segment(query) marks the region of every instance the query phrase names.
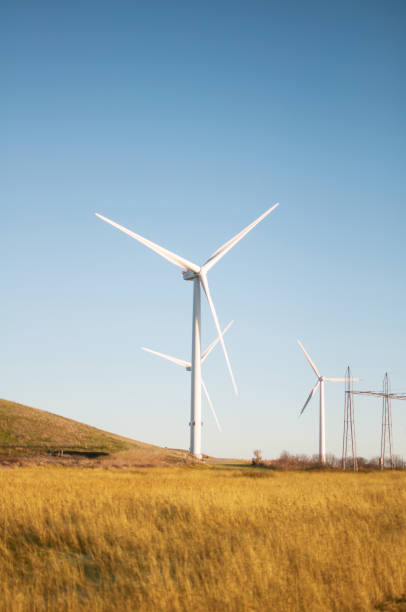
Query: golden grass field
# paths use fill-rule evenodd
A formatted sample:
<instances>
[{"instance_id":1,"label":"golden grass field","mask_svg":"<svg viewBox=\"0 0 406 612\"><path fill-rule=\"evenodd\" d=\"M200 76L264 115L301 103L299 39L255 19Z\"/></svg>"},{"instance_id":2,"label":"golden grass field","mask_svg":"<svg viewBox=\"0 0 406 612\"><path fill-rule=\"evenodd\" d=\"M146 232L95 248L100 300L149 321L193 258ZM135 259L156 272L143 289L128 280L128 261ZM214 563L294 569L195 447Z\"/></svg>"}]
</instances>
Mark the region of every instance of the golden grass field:
<instances>
[{"instance_id":1,"label":"golden grass field","mask_svg":"<svg viewBox=\"0 0 406 612\"><path fill-rule=\"evenodd\" d=\"M404 610L406 587L406 474L399 472L386 473L280 472L247 467L193 466L130 470L51 467L47 466L0 470L0 588L1 610L34 612L42 610L143 611L208 610L229 611L323 611Z\"/></svg>"}]
</instances>

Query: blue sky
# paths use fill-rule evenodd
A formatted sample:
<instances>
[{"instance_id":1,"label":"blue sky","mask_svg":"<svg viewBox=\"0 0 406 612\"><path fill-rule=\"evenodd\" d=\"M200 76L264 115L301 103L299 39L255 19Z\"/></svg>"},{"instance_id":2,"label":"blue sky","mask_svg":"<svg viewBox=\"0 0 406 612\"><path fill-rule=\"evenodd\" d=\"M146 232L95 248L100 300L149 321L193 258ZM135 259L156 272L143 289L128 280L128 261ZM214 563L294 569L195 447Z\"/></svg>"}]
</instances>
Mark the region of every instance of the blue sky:
<instances>
[{"instance_id":1,"label":"blue sky","mask_svg":"<svg viewBox=\"0 0 406 612\"><path fill-rule=\"evenodd\" d=\"M183 281L179 270L93 216L97 211L197 263L203 263L214 250L277 201L282 204L210 272L212 293L221 323L236 320L226 339L241 395L235 399L220 349L205 363L204 375L224 431L220 435L204 406L203 451L214 455L250 457L255 447L271 458L283 451L312 454L317 451L317 401L313 401L299 420L298 414L315 380L295 341L299 337L324 375L342 376L349 362L363 389L379 389L386 370L390 374L393 391L406 392L405 348L405 111L405 2L392 0L384 3L371 0L354 2L101 2L7 2L3 5L0 32L2 86L1 207L2 229L1 396L51 411L137 439L169 447L188 448L189 374L138 350L143 345L188 359L190 354L192 287ZM360 397L355 401L358 453L370 457L379 453L380 403ZM341 453L344 388L331 384L326 387L327 452ZM406 456L406 404L392 402L395 452ZM212 341L216 330L203 304L203 345Z\"/></svg>"}]
</instances>

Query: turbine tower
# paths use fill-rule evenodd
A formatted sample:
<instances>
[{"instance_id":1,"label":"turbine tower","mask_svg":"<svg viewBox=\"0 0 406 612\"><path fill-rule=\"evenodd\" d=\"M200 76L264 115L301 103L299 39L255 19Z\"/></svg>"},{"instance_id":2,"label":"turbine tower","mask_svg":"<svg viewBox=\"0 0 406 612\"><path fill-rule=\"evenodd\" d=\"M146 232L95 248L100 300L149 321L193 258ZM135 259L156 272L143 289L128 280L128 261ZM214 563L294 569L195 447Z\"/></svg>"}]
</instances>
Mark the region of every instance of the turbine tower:
<instances>
[{"instance_id":1,"label":"turbine tower","mask_svg":"<svg viewBox=\"0 0 406 612\"><path fill-rule=\"evenodd\" d=\"M300 416L302 414L318 388L320 386L319 411L319 460L322 464L326 464L325 441L325 419L324 396L324 382L338 382L355 381L360 379L354 378L337 378L325 377L321 375L314 363L300 341L298 340L298 344L313 370L318 380L312 389L300 413Z\"/></svg>"},{"instance_id":2,"label":"turbine tower","mask_svg":"<svg viewBox=\"0 0 406 612\"><path fill-rule=\"evenodd\" d=\"M201 459L201 285L205 293L222 347L227 366L235 392L238 393L230 362L221 331L219 322L208 285L207 274L214 265L250 231L277 207L280 203L276 203L248 226L214 252L204 264L200 266L160 246L96 212L96 216L132 237L175 265L181 267L184 280L193 282L192 346L191 371L191 414L190 453Z\"/></svg>"},{"instance_id":3,"label":"turbine tower","mask_svg":"<svg viewBox=\"0 0 406 612\"><path fill-rule=\"evenodd\" d=\"M183 367L185 367L186 371L192 371L192 364L184 360L171 356L162 353L145 347L141 347L142 350L146 351L158 356ZM202 376L201 380L201 384L202 388L210 407L211 411L216 423L218 429L221 433L221 427L217 416L211 399L206 386L204 382ZM201 355L201 365L205 361L214 348L220 340L220 337L217 337ZM234 321L231 321L226 327L221 334L224 336L232 325Z\"/></svg>"}]
</instances>

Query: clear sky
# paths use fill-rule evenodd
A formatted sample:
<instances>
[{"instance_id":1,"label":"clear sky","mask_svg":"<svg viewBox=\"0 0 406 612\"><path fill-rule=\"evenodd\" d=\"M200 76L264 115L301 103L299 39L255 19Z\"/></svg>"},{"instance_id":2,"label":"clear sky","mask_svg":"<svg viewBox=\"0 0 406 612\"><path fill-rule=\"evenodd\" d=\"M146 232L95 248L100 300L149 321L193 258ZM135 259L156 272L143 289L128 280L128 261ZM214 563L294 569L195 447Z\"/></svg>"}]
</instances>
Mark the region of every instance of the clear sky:
<instances>
[{"instance_id":1,"label":"clear sky","mask_svg":"<svg viewBox=\"0 0 406 612\"><path fill-rule=\"evenodd\" d=\"M406 4L404 0L268 1L35 2L6 0L2 5L0 23L1 73L1 308L0 396L148 442L170 447L189 447L189 373L140 350L141 345L190 359L192 286L182 280L180 270L93 216L97 211L200 265L214 250L277 201L282 204L209 272L212 293L221 324L236 320L226 339L240 394L235 398L219 347L204 364L204 375L224 431L220 434L204 404L203 452L221 456L251 457L255 447L271 458L283 451L314 454L318 445L318 409L316 397L299 420L298 414L316 378L295 341L299 337L324 375L343 376L348 363L363 389L380 389L385 371L389 372L393 391L406 392L405 251ZM370 398L355 399L358 449L362 456L379 454L380 403ZM326 385L327 451L340 455L343 426L344 385ZM395 452L406 457L406 402L392 402ZM203 346L215 337L214 325L203 302Z\"/></svg>"}]
</instances>

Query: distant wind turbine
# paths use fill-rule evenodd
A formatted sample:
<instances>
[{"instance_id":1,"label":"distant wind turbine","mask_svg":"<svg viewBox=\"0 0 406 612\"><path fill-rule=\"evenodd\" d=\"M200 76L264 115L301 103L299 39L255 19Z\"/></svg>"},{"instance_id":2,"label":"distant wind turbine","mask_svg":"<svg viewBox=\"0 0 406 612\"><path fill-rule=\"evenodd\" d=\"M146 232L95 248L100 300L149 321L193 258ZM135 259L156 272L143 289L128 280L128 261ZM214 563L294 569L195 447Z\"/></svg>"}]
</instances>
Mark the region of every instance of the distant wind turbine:
<instances>
[{"instance_id":1,"label":"distant wind turbine","mask_svg":"<svg viewBox=\"0 0 406 612\"><path fill-rule=\"evenodd\" d=\"M302 350L305 356L313 370L318 380L312 389L300 413L300 416L302 414L318 388L320 386L320 394L319 427L319 459L322 464L326 463L325 442L325 420L324 397L324 382L345 382L346 378L334 378L322 376L307 352L301 342L297 340L299 346ZM350 378L349 381L358 381L358 378Z\"/></svg>"},{"instance_id":2,"label":"distant wind turbine","mask_svg":"<svg viewBox=\"0 0 406 612\"><path fill-rule=\"evenodd\" d=\"M158 356L183 367L185 367L186 371L192 371L192 364L184 360L171 356L162 353L145 347L141 347L142 350L146 351ZM212 413L216 423L218 429L221 433L221 427L212 402L205 384L201 376L201 385L210 407ZM220 340L220 337L217 337L201 355L201 365L205 361L208 356ZM231 321L226 327L221 334L224 336L232 325L234 321Z\"/></svg>"},{"instance_id":3,"label":"distant wind turbine","mask_svg":"<svg viewBox=\"0 0 406 612\"><path fill-rule=\"evenodd\" d=\"M201 458L201 291L200 287L202 286L207 298L221 344L236 395L238 393L228 354L225 346L219 322L208 285L207 274L212 267L250 231L277 207L280 203L276 203L248 226L214 252L204 264L200 266L162 247L105 217L96 212L96 216L132 237L175 265L183 269L182 273L184 280L193 281L193 311L191 376L191 422L190 453Z\"/></svg>"}]
</instances>

